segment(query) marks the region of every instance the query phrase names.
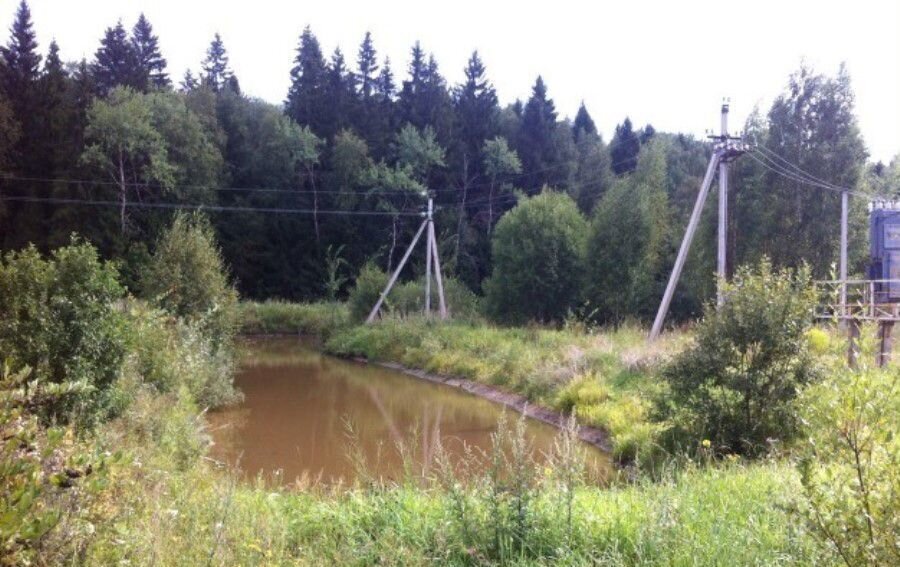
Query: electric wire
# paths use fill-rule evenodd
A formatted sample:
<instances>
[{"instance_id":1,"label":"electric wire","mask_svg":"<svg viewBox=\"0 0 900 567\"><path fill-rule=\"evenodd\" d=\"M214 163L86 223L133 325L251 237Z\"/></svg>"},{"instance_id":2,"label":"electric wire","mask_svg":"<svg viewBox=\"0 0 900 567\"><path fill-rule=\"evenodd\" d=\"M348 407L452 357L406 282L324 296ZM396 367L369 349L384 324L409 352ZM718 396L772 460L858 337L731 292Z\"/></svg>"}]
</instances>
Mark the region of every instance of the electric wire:
<instances>
[{"instance_id":1,"label":"electric wire","mask_svg":"<svg viewBox=\"0 0 900 567\"><path fill-rule=\"evenodd\" d=\"M125 209L139 208L162 209L193 210L216 212L252 212L282 214L342 215L349 216L421 216L422 212L404 211L379 211L312 209L213 205L184 203L149 203L137 201L131 201L124 204ZM10 196L0 195L0 202L17 202L91 206L106 206L123 207L122 201L44 197Z\"/></svg>"}]
</instances>

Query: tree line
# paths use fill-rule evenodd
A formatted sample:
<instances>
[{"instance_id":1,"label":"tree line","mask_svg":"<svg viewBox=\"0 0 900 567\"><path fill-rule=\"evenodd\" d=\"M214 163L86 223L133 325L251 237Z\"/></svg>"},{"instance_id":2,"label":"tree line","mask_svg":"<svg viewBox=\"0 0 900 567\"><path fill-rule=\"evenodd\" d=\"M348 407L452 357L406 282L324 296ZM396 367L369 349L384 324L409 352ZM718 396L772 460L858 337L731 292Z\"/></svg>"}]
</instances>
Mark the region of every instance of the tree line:
<instances>
[{"instance_id":1,"label":"tree line","mask_svg":"<svg viewBox=\"0 0 900 567\"><path fill-rule=\"evenodd\" d=\"M492 244L498 220L524 198L556 192L572 200L575 214L592 228L583 241L584 260L570 277L595 290L565 306L605 322L650 316L670 266L710 154L705 141L622 120L607 144L583 103L572 120L560 116L545 82L537 76L528 100L502 105L476 50L466 62L462 83L449 85L435 59L418 41L412 46L405 72L396 74L390 59L379 57L373 36L367 32L353 57L338 48L327 57L309 26L300 35L284 104L272 104L244 94L222 38L216 33L198 69L186 72L175 84L150 21L142 14L130 28L120 21L106 30L92 59L65 63L54 40L43 53L38 46L28 5L21 1L0 61L0 239L3 249L17 249L32 241L43 251L65 244L74 231L93 242L105 257L118 259L127 285L135 288L160 232L178 205L205 205L237 285L245 297L311 300L324 296L329 253L339 248L353 275L368 262L387 272L396 265L417 226L427 191L435 199L439 247L447 271L478 293L493 271ZM898 192L898 162L870 165L854 114L854 95L845 69L830 77L803 66L789 78L786 88L766 113L756 110L744 128L757 144L833 184L886 195ZM778 175L754 160L741 158L732 168L733 206L729 233L732 267L768 256L778 265L795 266L807 261L817 276L827 275L837 253L839 196ZM715 217L708 210L674 306L678 316L694 315L713 290ZM866 240L864 203L855 198L851 237L855 270L863 270ZM567 213L539 219L551 233L577 231ZM424 261L413 260L407 278L424 272ZM70 201L93 201L94 207Z\"/></svg>"}]
</instances>

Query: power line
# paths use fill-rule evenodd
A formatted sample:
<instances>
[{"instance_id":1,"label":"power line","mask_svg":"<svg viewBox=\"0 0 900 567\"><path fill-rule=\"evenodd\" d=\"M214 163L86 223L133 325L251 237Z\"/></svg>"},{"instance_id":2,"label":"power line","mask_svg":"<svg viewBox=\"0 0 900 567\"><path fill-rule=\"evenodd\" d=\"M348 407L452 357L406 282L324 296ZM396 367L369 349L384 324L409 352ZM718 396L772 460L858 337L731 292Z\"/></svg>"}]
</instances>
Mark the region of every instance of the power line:
<instances>
[{"instance_id":1,"label":"power line","mask_svg":"<svg viewBox=\"0 0 900 567\"><path fill-rule=\"evenodd\" d=\"M752 151L747 154L755 161L771 172L801 184L838 193L845 192L849 194L865 198L871 198L874 196L846 188L812 181L788 170L780 166L770 158L759 152Z\"/></svg>"},{"instance_id":2,"label":"power line","mask_svg":"<svg viewBox=\"0 0 900 567\"><path fill-rule=\"evenodd\" d=\"M325 194L362 195L362 193L352 191L325 189L314 190L236 187L220 187L197 185L182 185L167 187L159 184L132 182L121 183L109 181L66 178L51 178L18 176L10 174L0 174L0 180L53 183L77 184L106 186L157 189L171 190L176 189L185 189L204 190L220 192L278 193L289 194ZM414 190L382 189L373 188L368 191L373 193L415 196L422 196L422 193ZM454 189L434 191L455 191Z\"/></svg>"},{"instance_id":3,"label":"power line","mask_svg":"<svg viewBox=\"0 0 900 567\"><path fill-rule=\"evenodd\" d=\"M844 188L815 176L779 155L775 152L761 145L758 145L753 148L766 154L771 158L777 160L785 165L789 168L795 170L798 174L811 180L812 181L820 183L844 190Z\"/></svg>"},{"instance_id":4,"label":"power line","mask_svg":"<svg viewBox=\"0 0 900 567\"><path fill-rule=\"evenodd\" d=\"M331 215L360 216L422 216L421 212L403 211L369 211L300 209L269 207L228 206L197 204L130 202L125 204L125 208L143 208L160 209L193 210L217 212L252 212L282 214L308 214ZM120 201L76 199L44 197L10 196L0 196L0 202L22 202L90 206L100 206L123 207Z\"/></svg>"}]
</instances>

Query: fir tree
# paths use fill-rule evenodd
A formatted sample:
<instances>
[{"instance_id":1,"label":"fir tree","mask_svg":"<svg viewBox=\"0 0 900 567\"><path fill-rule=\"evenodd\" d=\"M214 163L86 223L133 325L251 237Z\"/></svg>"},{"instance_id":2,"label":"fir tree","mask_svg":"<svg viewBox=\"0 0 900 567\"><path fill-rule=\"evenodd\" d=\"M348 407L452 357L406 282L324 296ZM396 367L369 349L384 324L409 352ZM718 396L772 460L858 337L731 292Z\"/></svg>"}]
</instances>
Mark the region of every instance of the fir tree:
<instances>
[{"instance_id":1,"label":"fir tree","mask_svg":"<svg viewBox=\"0 0 900 567\"><path fill-rule=\"evenodd\" d=\"M526 103L522 112L522 123L520 135L519 150L524 170L532 173L526 177L527 187L533 191L539 190L545 184L552 183L554 168L558 166L554 140L554 133L557 115L553 101L547 95L547 90L542 78L539 75L532 90L532 95Z\"/></svg>"},{"instance_id":2,"label":"fir tree","mask_svg":"<svg viewBox=\"0 0 900 567\"><path fill-rule=\"evenodd\" d=\"M589 136L597 134L597 128L583 101L582 101L573 123L573 135L576 142L579 142L583 136L587 135Z\"/></svg>"},{"instance_id":3,"label":"fir tree","mask_svg":"<svg viewBox=\"0 0 900 567\"><path fill-rule=\"evenodd\" d=\"M356 99L356 79L352 73L347 67L344 56L340 48L336 48L332 55L331 62L326 72L325 96L328 103L325 107L327 112L323 123L320 127L321 133L325 139L332 139L336 133L350 126L351 116L354 110Z\"/></svg>"},{"instance_id":4,"label":"fir tree","mask_svg":"<svg viewBox=\"0 0 900 567\"><path fill-rule=\"evenodd\" d=\"M116 26L106 29L100 46L95 55L95 61L92 67L95 82L99 93L104 96L117 86L128 86L134 88L140 88L141 78L136 53L124 27L120 19Z\"/></svg>"},{"instance_id":5,"label":"fir tree","mask_svg":"<svg viewBox=\"0 0 900 567\"><path fill-rule=\"evenodd\" d=\"M639 138L642 146L650 141L655 136L656 132L654 128L651 124L647 124L641 131Z\"/></svg>"},{"instance_id":6,"label":"fir tree","mask_svg":"<svg viewBox=\"0 0 900 567\"><path fill-rule=\"evenodd\" d=\"M194 90L200 86L199 82L190 69L187 69L184 74L182 80L179 85L182 92L190 92Z\"/></svg>"},{"instance_id":7,"label":"fir tree","mask_svg":"<svg viewBox=\"0 0 900 567\"><path fill-rule=\"evenodd\" d=\"M28 4L22 0L17 9L14 21L10 30L10 38L8 44L0 49L2 53L2 85L7 98L10 102L15 113L21 117L29 111L32 88L38 76L41 57L37 51L38 47Z\"/></svg>"},{"instance_id":8,"label":"fir tree","mask_svg":"<svg viewBox=\"0 0 900 567\"><path fill-rule=\"evenodd\" d=\"M302 33L294 62L294 66L291 70L291 84L286 103L286 111L298 124L310 126L316 134L322 135L324 124L323 115L328 103L326 96L327 68L318 40L308 25Z\"/></svg>"},{"instance_id":9,"label":"fir tree","mask_svg":"<svg viewBox=\"0 0 900 567\"><path fill-rule=\"evenodd\" d=\"M476 50L470 57L464 70L465 82L457 88L455 94L455 106L460 128L459 134L462 144L464 153L471 159L479 155L484 141L496 134L498 107L498 101L495 89L487 79L484 66ZM477 163L477 158L472 161Z\"/></svg>"},{"instance_id":10,"label":"fir tree","mask_svg":"<svg viewBox=\"0 0 900 567\"><path fill-rule=\"evenodd\" d=\"M366 32L364 39L359 49L357 62L358 68L359 91L363 99L368 99L376 89L377 71L378 73L377 55L370 32Z\"/></svg>"},{"instance_id":11,"label":"fir tree","mask_svg":"<svg viewBox=\"0 0 900 567\"><path fill-rule=\"evenodd\" d=\"M160 53L157 36L153 34L153 28L143 13L141 13L132 31L132 44L139 71L139 88L145 91L151 88L161 89L169 87L171 83L166 70L167 63Z\"/></svg>"},{"instance_id":12,"label":"fir tree","mask_svg":"<svg viewBox=\"0 0 900 567\"><path fill-rule=\"evenodd\" d=\"M393 101L396 91L396 87L393 74L391 67L390 59L386 56L381 71L377 78L375 87L376 93L381 101Z\"/></svg>"},{"instance_id":13,"label":"fir tree","mask_svg":"<svg viewBox=\"0 0 900 567\"><path fill-rule=\"evenodd\" d=\"M203 83L214 91L219 92L228 85L229 81L233 74L229 67L228 55L226 49L218 31L214 36L206 53L206 57L202 63L203 73L202 79Z\"/></svg>"},{"instance_id":14,"label":"fir tree","mask_svg":"<svg viewBox=\"0 0 900 567\"><path fill-rule=\"evenodd\" d=\"M446 82L439 72L437 61L432 54L427 60L419 42L416 42L411 51L412 58L409 67L409 78L403 84L398 103L401 121L409 123L420 129L430 126L434 129L441 144L446 146L450 140L450 132L452 128L452 101L447 90Z\"/></svg>"},{"instance_id":15,"label":"fir tree","mask_svg":"<svg viewBox=\"0 0 900 567\"><path fill-rule=\"evenodd\" d=\"M633 130L632 123L627 116L621 125L617 125L613 138L610 144L610 153L612 161L611 166L615 174L620 175L634 171L636 167L641 144L638 134Z\"/></svg>"}]
</instances>

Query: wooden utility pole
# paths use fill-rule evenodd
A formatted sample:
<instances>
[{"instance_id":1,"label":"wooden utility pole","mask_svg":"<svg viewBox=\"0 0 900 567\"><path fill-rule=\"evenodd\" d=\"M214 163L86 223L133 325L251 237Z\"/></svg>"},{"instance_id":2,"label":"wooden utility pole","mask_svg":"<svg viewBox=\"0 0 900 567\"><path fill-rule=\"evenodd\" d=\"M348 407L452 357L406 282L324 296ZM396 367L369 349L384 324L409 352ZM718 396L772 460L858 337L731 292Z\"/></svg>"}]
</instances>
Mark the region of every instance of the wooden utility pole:
<instances>
[{"instance_id":1,"label":"wooden utility pole","mask_svg":"<svg viewBox=\"0 0 900 567\"><path fill-rule=\"evenodd\" d=\"M395 284L400 274L422 234L426 232L426 271L425 294L425 314L430 317L431 311L431 286L432 268L435 277L439 303L439 313L442 320L447 318L448 314L445 301L443 284L433 219L433 200L429 196L425 217L401 260L389 279L388 283L366 319L367 324L374 321L391 289Z\"/></svg>"}]
</instances>

